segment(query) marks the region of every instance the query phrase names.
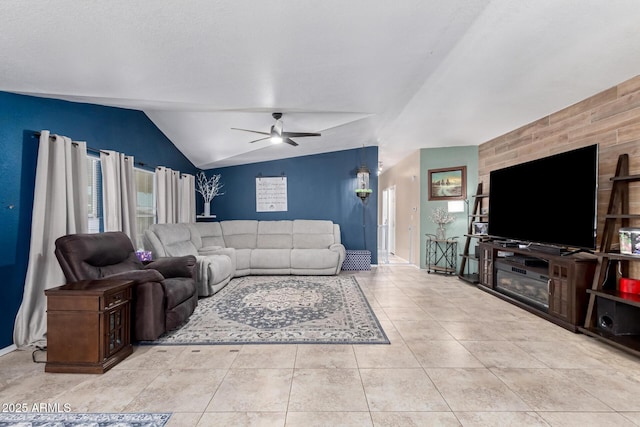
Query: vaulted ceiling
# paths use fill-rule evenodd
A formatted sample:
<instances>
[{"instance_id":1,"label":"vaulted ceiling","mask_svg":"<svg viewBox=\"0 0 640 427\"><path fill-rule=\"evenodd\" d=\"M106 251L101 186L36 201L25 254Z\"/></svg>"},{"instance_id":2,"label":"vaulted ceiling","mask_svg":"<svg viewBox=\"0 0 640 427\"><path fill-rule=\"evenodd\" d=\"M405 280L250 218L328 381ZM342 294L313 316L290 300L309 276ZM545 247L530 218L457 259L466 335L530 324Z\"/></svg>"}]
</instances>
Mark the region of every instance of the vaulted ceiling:
<instances>
[{"instance_id":1,"label":"vaulted ceiling","mask_svg":"<svg viewBox=\"0 0 640 427\"><path fill-rule=\"evenodd\" d=\"M0 2L0 90L19 93L142 110L195 166L204 169L374 145L379 145L380 159L387 168L420 148L478 144L587 97L640 73L640 3L636 0L231 0L136 0L52 1L8 0ZM284 131L321 132L323 136L297 139L298 147L264 141L249 143L261 136L231 129L242 128L268 132L274 121L271 112L283 112Z\"/></svg>"}]
</instances>

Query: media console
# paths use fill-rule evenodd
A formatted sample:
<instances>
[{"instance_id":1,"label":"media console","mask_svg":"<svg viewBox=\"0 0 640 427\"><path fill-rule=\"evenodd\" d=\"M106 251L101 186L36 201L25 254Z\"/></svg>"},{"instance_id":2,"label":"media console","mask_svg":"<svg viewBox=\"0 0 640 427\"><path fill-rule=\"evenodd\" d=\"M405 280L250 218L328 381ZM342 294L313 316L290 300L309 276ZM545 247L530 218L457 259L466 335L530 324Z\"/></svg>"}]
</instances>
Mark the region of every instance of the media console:
<instances>
[{"instance_id":1,"label":"media console","mask_svg":"<svg viewBox=\"0 0 640 427\"><path fill-rule=\"evenodd\" d=\"M479 288L570 330L576 332L578 327L583 322L587 307L587 290L591 285L597 260L595 256L584 253L561 255L538 251L534 249L509 246L494 242L480 242L479 247Z\"/></svg>"}]
</instances>

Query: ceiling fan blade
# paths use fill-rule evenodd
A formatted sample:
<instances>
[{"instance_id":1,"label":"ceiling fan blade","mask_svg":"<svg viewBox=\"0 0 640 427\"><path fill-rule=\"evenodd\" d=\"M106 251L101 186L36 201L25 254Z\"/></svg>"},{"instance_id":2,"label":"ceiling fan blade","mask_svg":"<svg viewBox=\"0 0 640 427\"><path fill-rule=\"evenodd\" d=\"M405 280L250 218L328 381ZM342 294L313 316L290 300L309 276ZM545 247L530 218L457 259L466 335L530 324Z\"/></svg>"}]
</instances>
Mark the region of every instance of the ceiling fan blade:
<instances>
[{"instance_id":1,"label":"ceiling fan blade","mask_svg":"<svg viewBox=\"0 0 640 427\"><path fill-rule=\"evenodd\" d=\"M246 129L236 128L230 128L233 130L238 130L248 132L255 133L263 135L270 135L270 133L258 131Z\"/></svg>"},{"instance_id":2,"label":"ceiling fan blade","mask_svg":"<svg viewBox=\"0 0 640 427\"><path fill-rule=\"evenodd\" d=\"M261 141L270 139L271 137L269 136L265 138L256 139L258 140L249 141L249 143L253 143Z\"/></svg>"},{"instance_id":3,"label":"ceiling fan blade","mask_svg":"<svg viewBox=\"0 0 640 427\"><path fill-rule=\"evenodd\" d=\"M283 142L284 142L293 146L298 146L299 144L289 138L284 138L283 136Z\"/></svg>"},{"instance_id":4,"label":"ceiling fan blade","mask_svg":"<svg viewBox=\"0 0 640 427\"><path fill-rule=\"evenodd\" d=\"M285 137L304 137L321 136L321 134L319 133L299 132L282 132L282 136Z\"/></svg>"}]
</instances>

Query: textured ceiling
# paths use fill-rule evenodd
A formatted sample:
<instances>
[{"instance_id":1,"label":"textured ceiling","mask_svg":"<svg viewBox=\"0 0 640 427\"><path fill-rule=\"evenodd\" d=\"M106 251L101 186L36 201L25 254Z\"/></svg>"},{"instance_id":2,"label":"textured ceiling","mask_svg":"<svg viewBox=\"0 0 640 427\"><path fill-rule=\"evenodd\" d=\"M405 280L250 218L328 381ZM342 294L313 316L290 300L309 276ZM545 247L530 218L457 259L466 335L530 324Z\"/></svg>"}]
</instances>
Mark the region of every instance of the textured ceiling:
<instances>
[{"instance_id":1,"label":"textured ceiling","mask_svg":"<svg viewBox=\"0 0 640 427\"><path fill-rule=\"evenodd\" d=\"M308 1L209 0L203 1L147 0L50 1L8 0L0 2L0 90L70 100L142 110L196 166L203 169L375 145L379 145L381 162L388 168L419 148L478 144L640 74L640 3L636 0L338 0ZM267 141L248 144L261 136L235 130L231 127L269 131L274 110L283 112L284 131L322 132L322 136L296 139L300 146L272 145Z\"/></svg>"}]
</instances>

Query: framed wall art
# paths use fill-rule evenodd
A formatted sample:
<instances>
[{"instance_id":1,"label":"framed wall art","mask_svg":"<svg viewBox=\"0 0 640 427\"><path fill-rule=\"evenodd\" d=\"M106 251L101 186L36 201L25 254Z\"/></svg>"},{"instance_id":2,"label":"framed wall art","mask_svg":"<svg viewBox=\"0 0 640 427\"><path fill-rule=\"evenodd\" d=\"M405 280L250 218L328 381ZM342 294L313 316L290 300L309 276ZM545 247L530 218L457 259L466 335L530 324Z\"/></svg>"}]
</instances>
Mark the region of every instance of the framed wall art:
<instances>
[{"instance_id":1,"label":"framed wall art","mask_svg":"<svg viewBox=\"0 0 640 427\"><path fill-rule=\"evenodd\" d=\"M455 200L466 199L466 166L454 167L428 170L428 181L429 189L428 200Z\"/></svg>"}]
</instances>

